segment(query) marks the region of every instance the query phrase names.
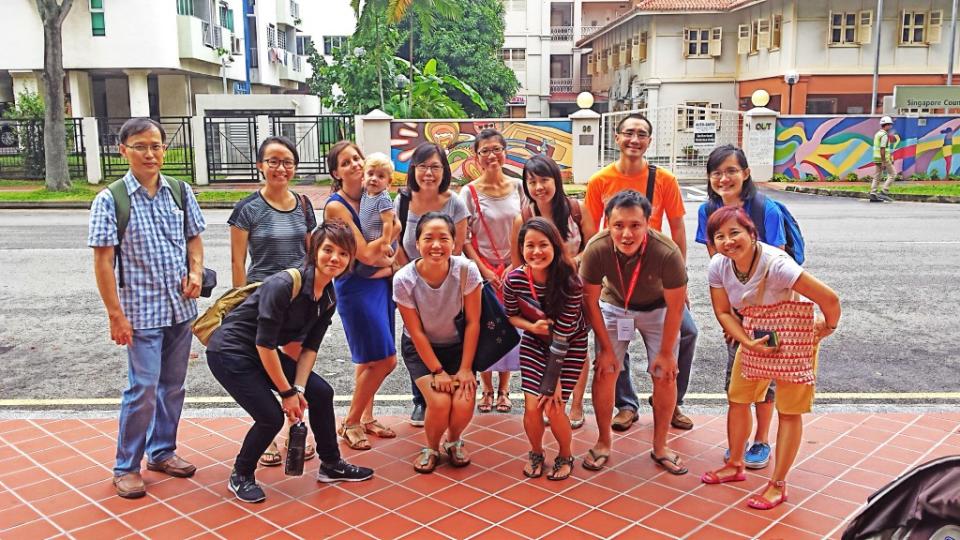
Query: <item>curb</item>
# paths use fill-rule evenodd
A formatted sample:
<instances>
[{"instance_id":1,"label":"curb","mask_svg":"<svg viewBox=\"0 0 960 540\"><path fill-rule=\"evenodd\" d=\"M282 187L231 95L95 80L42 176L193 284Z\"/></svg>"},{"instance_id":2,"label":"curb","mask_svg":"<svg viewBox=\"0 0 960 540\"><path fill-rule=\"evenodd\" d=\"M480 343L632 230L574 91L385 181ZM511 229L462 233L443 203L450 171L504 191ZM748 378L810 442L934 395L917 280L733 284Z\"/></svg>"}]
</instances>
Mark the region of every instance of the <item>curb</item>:
<instances>
[{"instance_id":1,"label":"curb","mask_svg":"<svg viewBox=\"0 0 960 540\"><path fill-rule=\"evenodd\" d=\"M829 189L825 188L814 188L792 185L787 185L783 191L825 196L842 197L862 199L869 199L869 194L861 192ZM890 197L897 201L960 204L960 196L930 195L900 194L891 193Z\"/></svg>"},{"instance_id":2,"label":"curb","mask_svg":"<svg viewBox=\"0 0 960 540\"><path fill-rule=\"evenodd\" d=\"M0 203L0 210L19 209L76 209L89 210L92 201L40 201L36 202L18 201L6 201ZM200 209L234 209L235 203L231 202L199 202Z\"/></svg>"}]
</instances>

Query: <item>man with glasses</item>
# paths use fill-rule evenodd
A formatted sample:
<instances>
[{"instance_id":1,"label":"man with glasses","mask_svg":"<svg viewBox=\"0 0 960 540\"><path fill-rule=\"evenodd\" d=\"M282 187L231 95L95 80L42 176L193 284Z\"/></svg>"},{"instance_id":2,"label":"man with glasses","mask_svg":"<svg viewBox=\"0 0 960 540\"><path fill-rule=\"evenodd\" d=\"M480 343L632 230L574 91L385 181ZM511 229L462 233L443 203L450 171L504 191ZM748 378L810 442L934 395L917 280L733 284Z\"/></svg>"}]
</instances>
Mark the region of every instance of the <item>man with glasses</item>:
<instances>
[{"instance_id":1,"label":"man with glasses","mask_svg":"<svg viewBox=\"0 0 960 540\"><path fill-rule=\"evenodd\" d=\"M625 190L633 190L646 195L652 205L649 226L658 232L662 231L664 213L670 226L670 235L686 262L686 235L684 221L685 210L678 182L675 176L664 168L652 166L644 156L652 137L652 124L643 114L633 113L622 119L616 127L616 142L620 150L619 159L594 174L587 185L585 203L599 230L606 226L602 219L606 203L615 195ZM688 387L698 331L689 309L684 309L680 333L679 353L677 358L679 372L676 378L677 396L676 403L668 404L673 413L668 412L673 427L686 430L692 429L694 423L679 409ZM630 377L629 354L626 354L616 385L615 400L617 412L612 421L611 428L618 431L627 431L638 418L639 400ZM658 406L652 395L649 402L653 408L656 422Z\"/></svg>"},{"instance_id":2,"label":"man with glasses","mask_svg":"<svg viewBox=\"0 0 960 540\"><path fill-rule=\"evenodd\" d=\"M200 234L205 228L205 221L189 186L161 175L165 148L163 127L149 118L134 118L126 122L120 129L120 153L128 160L130 168L124 177L99 193L91 206L88 245L94 249L94 267L98 289L108 315L111 339L117 344L128 346L128 384L122 398L113 482L119 497L136 498L146 495L140 471L141 460L146 450L148 469L177 477L191 477L197 468L175 454L177 430L185 393L184 385L191 343L191 323L197 314L196 299L200 293L203 269L203 248ZM178 189L179 199L175 198L174 189Z\"/></svg>"}]
</instances>

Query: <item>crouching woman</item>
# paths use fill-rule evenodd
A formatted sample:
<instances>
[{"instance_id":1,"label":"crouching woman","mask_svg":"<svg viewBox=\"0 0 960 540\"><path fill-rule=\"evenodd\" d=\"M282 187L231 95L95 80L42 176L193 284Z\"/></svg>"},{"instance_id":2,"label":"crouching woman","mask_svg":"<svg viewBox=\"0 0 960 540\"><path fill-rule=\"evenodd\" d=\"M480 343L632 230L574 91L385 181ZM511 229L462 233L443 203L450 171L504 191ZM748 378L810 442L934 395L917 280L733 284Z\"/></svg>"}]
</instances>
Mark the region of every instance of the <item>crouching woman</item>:
<instances>
[{"instance_id":1,"label":"crouching woman","mask_svg":"<svg viewBox=\"0 0 960 540\"><path fill-rule=\"evenodd\" d=\"M476 389L476 379L472 368L478 340L481 299L481 276L476 264L466 258L452 255L456 233L456 226L448 215L438 212L429 212L420 219L416 228L417 247L421 256L398 271L394 277L394 298L404 323L404 331L401 340L401 354L412 379L423 394L427 403L424 426L427 443L414 462L414 469L421 473L432 473L440 461L441 438L446 434L442 447L454 467L462 467L471 463L461 436L472 419ZM462 315L464 321L463 330L458 330L456 319Z\"/></svg>"},{"instance_id":2,"label":"crouching woman","mask_svg":"<svg viewBox=\"0 0 960 540\"><path fill-rule=\"evenodd\" d=\"M254 503L265 501L265 494L253 478L258 460L284 425L284 415L293 423L303 420L305 408L310 407L309 423L317 443L317 453L321 459L317 480L321 482L354 481L366 480L374 474L371 469L348 464L341 459L336 437L332 387L313 370L319 348L337 305L332 281L351 265L356 249L353 233L337 220L321 224L312 234L306 262L294 273L282 271L268 277L242 304L229 313L211 337L207 351L208 366L214 376L241 407L251 415L254 421L243 442L227 486L241 502ZM302 341L301 351L297 359L287 356L279 347ZM271 392L277 392L282 399L279 404Z\"/></svg>"}]
</instances>

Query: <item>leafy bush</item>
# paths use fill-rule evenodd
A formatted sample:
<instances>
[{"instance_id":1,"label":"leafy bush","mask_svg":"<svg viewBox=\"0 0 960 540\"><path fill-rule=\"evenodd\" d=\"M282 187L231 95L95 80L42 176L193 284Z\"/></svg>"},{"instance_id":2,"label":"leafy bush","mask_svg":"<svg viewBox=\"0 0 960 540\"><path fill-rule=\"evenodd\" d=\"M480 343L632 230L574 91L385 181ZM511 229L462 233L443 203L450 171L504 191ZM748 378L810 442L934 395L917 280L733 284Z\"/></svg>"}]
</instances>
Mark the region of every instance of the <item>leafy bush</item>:
<instances>
[{"instance_id":1,"label":"leafy bush","mask_svg":"<svg viewBox=\"0 0 960 540\"><path fill-rule=\"evenodd\" d=\"M851 172L847 174L846 179L849 182L857 182L861 180L861 178L855 172Z\"/></svg>"},{"instance_id":2,"label":"leafy bush","mask_svg":"<svg viewBox=\"0 0 960 540\"><path fill-rule=\"evenodd\" d=\"M930 175L925 172L919 172L911 175L909 178L912 181L921 181L930 180Z\"/></svg>"},{"instance_id":3,"label":"leafy bush","mask_svg":"<svg viewBox=\"0 0 960 540\"><path fill-rule=\"evenodd\" d=\"M769 181L774 182L792 182L793 179L782 173L774 173Z\"/></svg>"}]
</instances>

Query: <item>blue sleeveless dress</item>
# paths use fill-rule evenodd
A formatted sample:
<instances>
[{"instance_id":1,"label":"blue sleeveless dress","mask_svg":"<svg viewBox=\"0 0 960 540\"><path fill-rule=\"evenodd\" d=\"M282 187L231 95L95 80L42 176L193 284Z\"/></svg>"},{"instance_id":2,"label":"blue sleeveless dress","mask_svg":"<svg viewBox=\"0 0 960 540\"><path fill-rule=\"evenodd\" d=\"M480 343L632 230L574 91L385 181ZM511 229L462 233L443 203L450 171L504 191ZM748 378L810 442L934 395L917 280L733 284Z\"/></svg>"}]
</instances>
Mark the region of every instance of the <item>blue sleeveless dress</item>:
<instances>
[{"instance_id":1,"label":"blue sleeveless dress","mask_svg":"<svg viewBox=\"0 0 960 540\"><path fill-rule=\"evenodd\" d=\"M395 304L392 298L390 278L369 279L352 272L343 275L333 280L337 297L337 310L342 322L353 362L357 364L362 364L396 355L395 336ZM339 202L350 211L355 226L362 231L359 216L352 206L336 192L327 200Z\"/></svg>"}]
</instances>

